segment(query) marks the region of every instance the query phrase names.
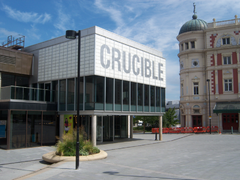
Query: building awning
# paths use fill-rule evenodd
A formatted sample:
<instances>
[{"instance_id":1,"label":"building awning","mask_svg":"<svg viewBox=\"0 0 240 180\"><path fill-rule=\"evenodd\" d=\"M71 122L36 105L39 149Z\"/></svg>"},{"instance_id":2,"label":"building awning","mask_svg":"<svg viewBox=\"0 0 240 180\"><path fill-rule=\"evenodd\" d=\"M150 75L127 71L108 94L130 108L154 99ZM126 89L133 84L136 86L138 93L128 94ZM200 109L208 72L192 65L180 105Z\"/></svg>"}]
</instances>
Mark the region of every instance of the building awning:
<instances>
[{"instance_id":1,"label":"building awning","mask_svg":"<svg viewBox=\"0 0 240 180\"><path fill-rule=\"evenodd\" d=\"M213 109L213 113L240 113L240 102L217 102L214 108Z\"/></svg>"}]
</instances>

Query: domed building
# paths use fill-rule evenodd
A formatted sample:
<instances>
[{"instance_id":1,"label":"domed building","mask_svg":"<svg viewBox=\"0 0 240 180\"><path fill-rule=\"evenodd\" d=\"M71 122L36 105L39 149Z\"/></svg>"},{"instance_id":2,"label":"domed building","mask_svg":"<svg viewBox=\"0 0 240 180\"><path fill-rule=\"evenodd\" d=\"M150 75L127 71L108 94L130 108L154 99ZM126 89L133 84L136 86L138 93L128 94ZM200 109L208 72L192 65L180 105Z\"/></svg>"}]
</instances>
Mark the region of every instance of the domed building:
<instances>
[{"instance_id":1,"label":"domed building","mask_svg":"<svg viewBox=\"0 0 240 180\"><path fill-rule=\"evenodd\" d=\"M181 123L182 127L197 127L218 126L218 129L222 131L228 131L232 129L235 131L240 131L239 123L240 109L240 66L239 56L240 38L240 20L235 15L235 19L217 22L214 18L212 23L206 23L205 21L198 18L194 9L194 14L191 20L186 22L181 28L177 37L179 44L179 55L178 53L180 68L180 109Z\"/></svg>"}]
</instances>

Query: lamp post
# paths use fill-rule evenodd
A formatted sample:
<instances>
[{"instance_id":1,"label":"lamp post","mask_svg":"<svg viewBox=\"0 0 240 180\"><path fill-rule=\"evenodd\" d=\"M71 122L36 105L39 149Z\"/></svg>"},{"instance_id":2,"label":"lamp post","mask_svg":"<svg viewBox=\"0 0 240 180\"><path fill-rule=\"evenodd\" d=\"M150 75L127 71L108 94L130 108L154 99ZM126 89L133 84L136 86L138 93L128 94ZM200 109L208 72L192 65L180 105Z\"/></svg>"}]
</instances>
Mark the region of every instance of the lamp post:
<instances>
[{"instance_id":1,"label":"lamp post","mask_svg":"<svg viewBox=\"0 0 240 180\"><path fill-rule=\"evenodd\" d=\"M210 135L211 133L211 115L210 102L210 82L209 84L210 80L210 79L205 80L208 82L208 87L209 101L209 114L210 128Z\"/></svg>"},{"instance_id":2,"label":"lamp post","mask_svg":"<svg viewBox=\"0 0 240 180\"><path fill-rule=\"evenodd\" d=\"M78 36L78 72L77 79L78 77L77 84L77 134L76 151L76 169L80 168L79 167L79 129L80 119L79 115L80 117L79 110L80 112L79 105L79 99L80 83L80 59L81 43L81 32L80 30L77 32L73 30L67 30L66 33L65 37L68 39L76 39L76 36Z\"/></svg>"}]
</instances>

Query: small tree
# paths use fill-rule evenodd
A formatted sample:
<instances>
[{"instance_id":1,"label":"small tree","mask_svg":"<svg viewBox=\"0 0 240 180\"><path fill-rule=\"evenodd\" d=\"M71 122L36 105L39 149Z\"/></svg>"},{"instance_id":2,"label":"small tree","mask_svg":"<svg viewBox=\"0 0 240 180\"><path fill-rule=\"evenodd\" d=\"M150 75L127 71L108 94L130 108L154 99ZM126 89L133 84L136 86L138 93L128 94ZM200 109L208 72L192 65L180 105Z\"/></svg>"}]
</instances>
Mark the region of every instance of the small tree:
<instances>
[{"instance_id":1,"label":"small tree","mask_svg":"<svg viewBox=\"0 0 240 180\"><path fill-rule=\"evenodd\" d=\"M179 120L175 118L177 118L177 115L175 113L175 108L171 109L173 108L169 108L167 112L165 112L165 114L163 116L163 127L171 128L169 127L177 125Z\"/></svg>"},{"instance_id":2,"label":"small tree","mask_svg":"<svg viewBox=\"0 0 240 180\"><path fill-rule=\"evenodd\" d=\"M135 116L134 119L135 123L138 119L139 120L143 121L143 131L145 134L145 128L147 123L151 124L152 126L156 126L156 125L158 122L158 116Z\"/></svg>"}]
</instances>

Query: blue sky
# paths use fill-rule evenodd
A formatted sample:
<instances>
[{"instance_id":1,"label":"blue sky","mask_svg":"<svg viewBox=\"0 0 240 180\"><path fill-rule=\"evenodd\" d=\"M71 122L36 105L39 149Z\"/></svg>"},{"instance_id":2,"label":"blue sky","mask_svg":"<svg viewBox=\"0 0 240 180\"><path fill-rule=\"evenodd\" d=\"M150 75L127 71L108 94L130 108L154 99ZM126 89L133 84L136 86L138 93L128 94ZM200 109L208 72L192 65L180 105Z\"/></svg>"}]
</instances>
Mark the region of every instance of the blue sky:
<instances>
[{"instance_id":1,"label":"blue sky","mask_svg":"<svg viewBox=\"0 0 240 180\"><path fill-rule=\"evenodd\" d=\"M167 64L167 100L179 100L180 93L179 82L179 71L178 46L178 42L176 38L182 25L187 21L192 19L193 11L193 3L195 1L198 18L210 23L214 17L218 21L234 19L234 15L238 15L240 7L239 1L235 0L230 1L224 0L198 0L194 1L184 0L97 0L35 0L0 0L0 43L6 41L8 36L12 35L16 37L20 34L25 36L25 46L27 46L51 39L60 36L64 35L67 29L81 30L95 25L158 50L163 52L163 56L166 60Z\"/></svg>"}]
</instances>

